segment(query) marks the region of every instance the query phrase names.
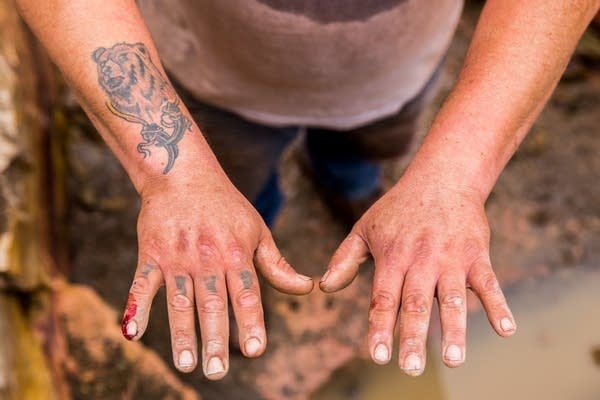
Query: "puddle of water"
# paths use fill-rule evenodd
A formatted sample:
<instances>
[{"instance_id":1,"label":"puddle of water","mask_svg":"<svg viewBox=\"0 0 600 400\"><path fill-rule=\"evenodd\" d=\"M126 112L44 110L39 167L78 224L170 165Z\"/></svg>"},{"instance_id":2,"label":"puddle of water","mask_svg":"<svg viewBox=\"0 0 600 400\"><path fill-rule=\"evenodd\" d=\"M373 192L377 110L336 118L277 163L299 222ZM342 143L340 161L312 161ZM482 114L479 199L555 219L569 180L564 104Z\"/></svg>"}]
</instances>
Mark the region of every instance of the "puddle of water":
<instances>
[{"instance_id":1,"label":"puddle of water","mask_svg":"<svg viewBox=\"0 0 600 400\"><path fill-rule=\"evenodd\" d=\"M433 345L429 352L426 373L418 378L409 378L400 372L394 359L388 366L380 367L363 360L357 360L335 374L328 385L313 396L312 400L386 400L391 399L458 400L484 399L489 400L528 400L532 399L555 400L600 400L600 271L580 271L567 271L540 282L524 283L507 295L519 326L517 335L509 339L501 339L491 332L485 315L480 312L470 317L467 361L465 365L457 369L448 369L441 364L438 345L440 335L434 335L430 341Z\"/></svg>"}]
</instances>

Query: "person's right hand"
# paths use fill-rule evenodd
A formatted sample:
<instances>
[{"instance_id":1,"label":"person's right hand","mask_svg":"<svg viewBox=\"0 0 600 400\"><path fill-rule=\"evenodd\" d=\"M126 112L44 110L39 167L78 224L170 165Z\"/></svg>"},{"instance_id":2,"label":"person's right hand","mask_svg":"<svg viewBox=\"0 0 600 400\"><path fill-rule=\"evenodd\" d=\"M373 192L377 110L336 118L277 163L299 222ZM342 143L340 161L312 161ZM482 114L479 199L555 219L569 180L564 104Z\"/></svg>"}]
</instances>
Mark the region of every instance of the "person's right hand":
<instances>
[{"instance_id":1,"label":"person's right hand","mask_svg":"<svg viewBox=\"0 0 600 400\"><path fill-rule=\"evenodd\" d=\"M174 182L172 178L162 178L145 186L141 193L141 210L138 221L139 258L136 272L127 303L122 327L124 336L132 340L139 340L146 328L152 300L161 285L165 284L174 364L180 371L191 372L199 361L195 323L195 304L199 317L202 345L202 364L205 375L210 379L221 379L228 371L228 297L232 304L239 330L240 349L248 357L257 357L264 352L267 341L258 281L254 265L273 287L288 294L307 294L313 289L311 278L297 274L281 255L274 242L271 233L258 213L223 174L206 174L200 178Z\"/></svg>"}]
</instances>

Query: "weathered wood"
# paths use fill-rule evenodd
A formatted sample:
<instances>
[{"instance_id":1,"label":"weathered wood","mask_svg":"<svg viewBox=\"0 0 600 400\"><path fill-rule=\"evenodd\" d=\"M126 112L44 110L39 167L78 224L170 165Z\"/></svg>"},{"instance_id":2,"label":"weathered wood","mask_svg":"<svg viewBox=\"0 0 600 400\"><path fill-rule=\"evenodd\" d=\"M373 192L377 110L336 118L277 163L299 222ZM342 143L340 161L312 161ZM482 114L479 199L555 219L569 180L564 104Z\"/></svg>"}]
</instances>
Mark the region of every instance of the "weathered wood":
<instances>
[{"instance_id":1,"label":"weathered wood","mask_svg":"<svg viewBox=\"0 0 600 400\"><path fill-rule=\"evenodd\" d=\"M40 117L37 107L37 85L34 66L27 35L17 14L12 0L0 0L0 204L2 208L0 212L0 287L22 290L32 290L43 285L46 280L44 222L44 211L42 203L42 178L43 174L41 136L42 131Z\"/></svg>"},{"instance_id":2,"label":"weathered wood","mask_svg":"<svg viewBox=\"0 0 600 400\"><path fill-rule=\"evenodd\" d=\"M53 388L52 377L47 366L41 343L32 330L32 322L16 295L0 293L0 345L0 398L10 400L17 399L22 400L37 399L41 400L57 398Z\"/></svg>"},{"instance_id":3,"label":"weathered wood","mask_svg":"<svg viewBox=\"0 0 600 400\"><path fill-rule=\"evenodd\" d=\"M48 64L40 61L36 46L17 13L13 0L0 0L0 398L9 400L48 399L57 399L54 379L48 367L44 346L45 338L40 327L51 326L48 309L50 303L47 291L53 264L49 245L50 219L53 202L48 202L51 191L48 187L49 167L47 129L49 122L46 112L41 112L41 99L45 99L52 88L41 87L40 68Z\"/></svg>"}]
</instances>

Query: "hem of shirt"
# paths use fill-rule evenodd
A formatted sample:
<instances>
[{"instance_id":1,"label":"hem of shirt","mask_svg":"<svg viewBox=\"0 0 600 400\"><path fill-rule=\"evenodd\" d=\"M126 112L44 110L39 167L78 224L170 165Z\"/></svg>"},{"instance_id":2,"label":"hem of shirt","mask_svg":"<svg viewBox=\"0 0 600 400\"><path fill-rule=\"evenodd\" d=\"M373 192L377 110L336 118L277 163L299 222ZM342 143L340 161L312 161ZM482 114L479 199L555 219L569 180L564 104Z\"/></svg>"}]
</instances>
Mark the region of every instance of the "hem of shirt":
<instances>
[{"instance_id":1,"label":"hem of shirt","mask_svg":"<svg viewBox=\"0 0 600 400\"><path fill-rule=\"evenodd\" d=\"M277 127L296 126L327 129L343 131L355 129L378 121L398 113L407 101L402 102L348 116L344 116L284 115L245 109L240 109L233 107L227 107L227 109L237 114L250 121L265 125Z\"/></svg>"}]
</instances>

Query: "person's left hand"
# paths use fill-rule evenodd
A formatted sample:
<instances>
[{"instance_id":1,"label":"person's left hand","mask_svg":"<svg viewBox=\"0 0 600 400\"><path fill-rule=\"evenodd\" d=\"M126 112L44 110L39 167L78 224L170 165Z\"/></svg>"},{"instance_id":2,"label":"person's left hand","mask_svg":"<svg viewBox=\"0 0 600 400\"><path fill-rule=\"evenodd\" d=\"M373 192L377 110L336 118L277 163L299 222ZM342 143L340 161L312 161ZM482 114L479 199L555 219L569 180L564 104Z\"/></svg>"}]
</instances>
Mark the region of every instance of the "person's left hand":
<instances>
[{"instance_id":1,"label":"person's left hand","mask_svg":"<svg viewBox=\"0 0 600 400\"><path fill-rule=\"evenodd\" d=\"M476 191L450 185L427 174L407 174L386 194L365 213L336 251L320 284L322 291L329 292L340 290L352 282L360 265L371 253L376 263L369 314L368 346L374 361L382 365L390 361L395 326L399 312L400 343L399 365L408 375L419 375L424 371L427 334L434 295L437 295L442 325L442 348L444 364L453 367L461 364L465 361L466 321L466 288L472 289L483 303L491 325L500 336L509 336L515 332L516 326L490 263L489 252L489 229L484 210L485 197Z\"/></svg>"}]
</instances>

